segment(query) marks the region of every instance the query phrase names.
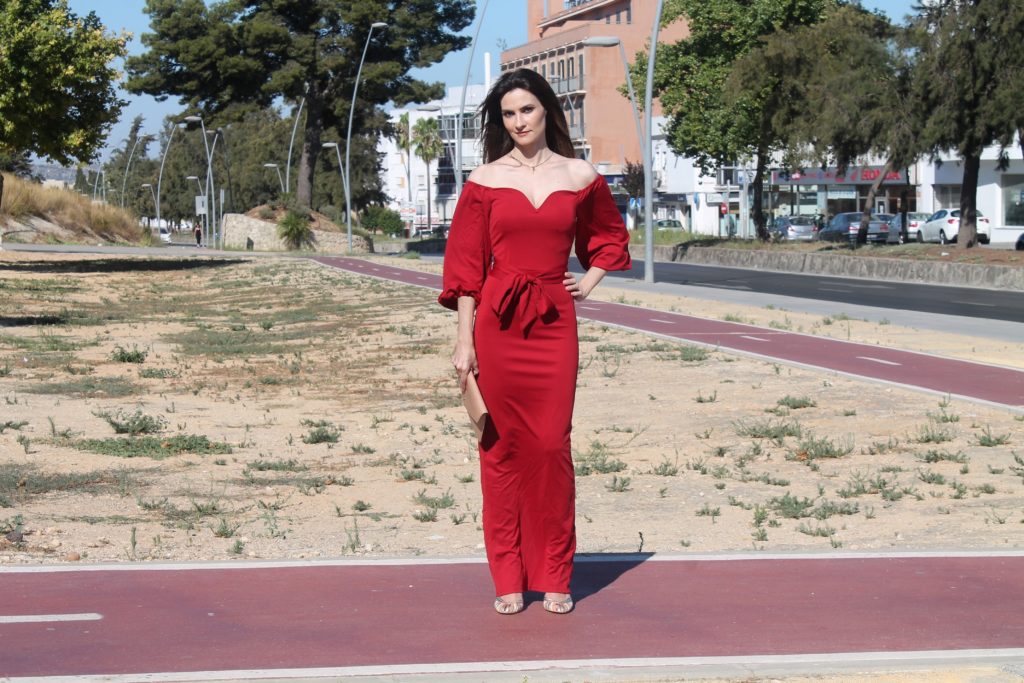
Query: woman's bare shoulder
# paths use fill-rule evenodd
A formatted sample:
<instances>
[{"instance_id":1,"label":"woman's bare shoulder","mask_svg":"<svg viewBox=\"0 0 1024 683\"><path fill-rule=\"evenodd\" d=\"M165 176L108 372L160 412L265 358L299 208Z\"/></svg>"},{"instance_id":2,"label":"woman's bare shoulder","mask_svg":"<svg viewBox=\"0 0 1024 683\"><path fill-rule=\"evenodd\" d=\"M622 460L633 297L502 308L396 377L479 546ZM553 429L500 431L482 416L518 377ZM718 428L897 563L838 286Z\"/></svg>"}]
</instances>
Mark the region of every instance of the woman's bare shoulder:
<instances>
[{"instance_id":1,"label":"woman's bare shoulder","mask_svg":"<svg viewBox=\"0 0 1024 683\"><path fill-rule=\"evenodd\" d=\"M475 167L469 176L468 180L480 185L490 186L494 184L496 171L495 164L492 162Z\"/></svg>"},{"instance_id":2,"label":"woman's bare shoulder","mask_svg":"<svg viewBox=\"0 0 1024 683\"><path fill-rule=\"evenodd\" d=\"M567 163L567 168L575 186L579 188L584 188L590 185L598 177L598 173L591 163L582 159L570 159Z\"/></svg>"}]
</instances>

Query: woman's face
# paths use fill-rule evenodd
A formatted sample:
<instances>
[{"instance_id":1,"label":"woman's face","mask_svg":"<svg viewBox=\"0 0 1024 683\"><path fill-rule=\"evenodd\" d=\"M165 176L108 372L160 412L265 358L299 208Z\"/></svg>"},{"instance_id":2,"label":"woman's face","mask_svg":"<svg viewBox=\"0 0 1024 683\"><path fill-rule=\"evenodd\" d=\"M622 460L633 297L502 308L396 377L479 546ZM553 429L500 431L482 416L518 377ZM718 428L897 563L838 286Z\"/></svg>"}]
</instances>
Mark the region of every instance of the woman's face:
<instances>
[{"instance_id":1,"label":"woman's face","mask_svg":"<svg viewBox=\"0 0 1024 683\"><path fill-rule=\"evenodd\" d=\"M500 104L503 123L506 130L516 146L529 148L545 142L546 112L538 99L528 90L518 88L508 92L502 97Z\"/></svg>"}]
</instances>

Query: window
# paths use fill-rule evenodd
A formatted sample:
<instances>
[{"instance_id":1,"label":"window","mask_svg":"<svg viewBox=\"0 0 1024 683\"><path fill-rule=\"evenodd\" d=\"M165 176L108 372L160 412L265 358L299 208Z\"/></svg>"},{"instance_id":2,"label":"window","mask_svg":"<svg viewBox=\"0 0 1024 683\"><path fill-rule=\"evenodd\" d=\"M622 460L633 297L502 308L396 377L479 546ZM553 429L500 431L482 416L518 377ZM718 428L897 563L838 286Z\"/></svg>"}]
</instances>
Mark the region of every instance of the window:
<instances>
[{"instance_id":1,"label":"window","mask_svg":"<svg viewBox=\"0 0 1024 683\"><path fill-rule=\"evenodd\" d=\"M1004 225L1013 226L1024 226L1024 175L1012 175L1004 174L1001 180L1003 199Z\"/></svg>"},{"instance_id":2,"label":"window","mask_svg":"<svg viewBox=\"0 0 1024 683\"><path fill-rule=\"evenodd\" d=\"M961 196L961 185L934 185L935 195L935 203L938 208L952 208L959 207Z\"/></svg>"},{"instance_id":3,"label":"window","mask_svg":"<svg viewBox=\"0 0 1024 683\"><path fill-rule=\"evenodd\" d=\"M626 4L626 22L627 24L631 24L632 20L631 13L631 2L630 2Z\"/></svg>"},{"instance_id":4,"label":"window","mask_svg":"<svg viewBox=\"0 0 1024 683\"><path fill-rule=\"evenodd\" d=\"M615 16L616 22L614 23L618 24L621 24L621 11L616 11Z\"/></svg>"}]
</instances>

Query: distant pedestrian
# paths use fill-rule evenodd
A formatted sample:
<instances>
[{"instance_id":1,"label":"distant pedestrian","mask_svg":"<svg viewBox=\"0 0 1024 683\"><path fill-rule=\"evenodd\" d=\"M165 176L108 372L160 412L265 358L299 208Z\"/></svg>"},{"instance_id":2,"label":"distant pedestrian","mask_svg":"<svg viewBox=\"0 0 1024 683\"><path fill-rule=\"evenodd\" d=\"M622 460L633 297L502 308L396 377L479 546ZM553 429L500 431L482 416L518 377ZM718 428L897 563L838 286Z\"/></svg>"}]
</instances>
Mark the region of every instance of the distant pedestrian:
<instances>
[{"instance_id":1,"label":"distant pedestrian","mask_svg":"<svg viewBox=\"0 0 1024 683\"><path fill-rule=\"evenodd\" d=\"M195 237L197 247L201 247L202 237L202 230L200 222L197 220L194 224L193 230Z\"/></svg>"}]
</instances>

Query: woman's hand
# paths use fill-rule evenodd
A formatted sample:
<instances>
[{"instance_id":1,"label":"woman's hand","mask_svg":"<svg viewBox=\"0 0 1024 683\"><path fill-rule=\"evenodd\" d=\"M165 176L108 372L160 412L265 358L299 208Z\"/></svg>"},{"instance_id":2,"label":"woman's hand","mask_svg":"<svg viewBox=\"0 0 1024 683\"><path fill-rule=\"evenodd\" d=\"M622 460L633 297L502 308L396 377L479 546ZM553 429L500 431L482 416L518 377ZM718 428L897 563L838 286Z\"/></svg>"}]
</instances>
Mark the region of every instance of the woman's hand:
<instances>
[{"instance_id":1,"label":"woman's hand","mask_svg":"<svg viewBox=\"0 0 1024 683\"><path fill-rule=\"evenodd\" d=\"M460 391L465 392L469 373L471 372L475 374L479 371L474 344L470 341L459 340L456 344L451 359L454 367L458 375Z\"/></svg>"},{"instance_id":2,"label":"woman's hand","mask_svg":"<svg viewBox=\"0 0 1024 683\"><path fill-rule=\"evenodd\" d=\"M590 292L590 290L584 288L582 283L577 281L575 277L569 272L565 272L565 278L562 283L575 301L581 301L586 299Z\"/></svg>"}]
</instances>

